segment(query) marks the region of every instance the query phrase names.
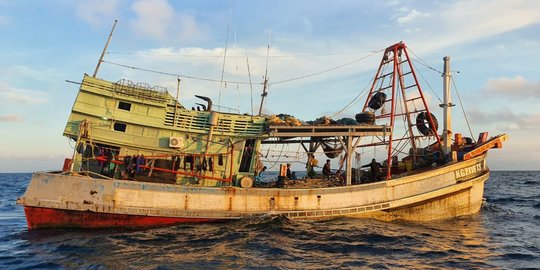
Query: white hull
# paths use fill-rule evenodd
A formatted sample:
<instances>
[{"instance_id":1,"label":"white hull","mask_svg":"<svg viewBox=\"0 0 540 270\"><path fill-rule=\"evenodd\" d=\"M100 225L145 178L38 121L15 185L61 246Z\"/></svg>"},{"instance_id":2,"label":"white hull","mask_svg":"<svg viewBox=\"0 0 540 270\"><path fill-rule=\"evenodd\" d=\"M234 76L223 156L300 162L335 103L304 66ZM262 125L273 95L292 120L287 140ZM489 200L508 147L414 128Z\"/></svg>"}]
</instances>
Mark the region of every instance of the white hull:
<instances>
[{"instance_id":1,"label":"white hull","mask_svg":"<svg viewBox=\"0 0 540 270\"><path fill-rule=\"evenodd\" d=\"M26 192L19 202L27 208L38 208L136 216L180 218L184 220L224 220L271 214L284 215L292 219L326 219L346 216L390 220L396 219L421 221L448 218L472 214L478 212L482 203L484 183L489 177L484 155L473 159L452 164L418 174L392 180L368 184L328 188L306 189L250 188L226 187L194 187L166 184L95 178L47 173L35 173ZM40 224L31 224L28 211L29 227L44 227ZM53 223L44 226L55 227Z\"/></svg>"}]
</instances>

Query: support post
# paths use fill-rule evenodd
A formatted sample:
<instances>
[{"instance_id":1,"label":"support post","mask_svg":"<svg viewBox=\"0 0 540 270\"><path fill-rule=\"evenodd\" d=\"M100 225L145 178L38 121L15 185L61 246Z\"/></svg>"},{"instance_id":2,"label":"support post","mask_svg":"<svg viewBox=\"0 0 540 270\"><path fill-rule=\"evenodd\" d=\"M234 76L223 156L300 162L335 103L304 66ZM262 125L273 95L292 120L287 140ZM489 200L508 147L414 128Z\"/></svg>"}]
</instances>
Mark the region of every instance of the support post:
<instances>
[{"instance_id":1,"label":"support post","mask_svg":"<svg viewBox=\"0 0 540 270\"><path fill-rule=\"evenodd\" d=\"M450 57L447 56L443 58L444 62L443 79L443 89L444 95L443 100L443 104L440 105L443 109L444 126L443 135L443 147L442 147L444 155L448 155L451 151L452 128L452 124L451 107L454 106L451 102L451 89L450 84L451 78L450 61Z\"/></svg>"},{"instance_id":2,"label":"support post","mask_svg":"<svg viewBox=\"0 0 540 270\"><path fill-rule=\"evenodd\" d=\"M352 136L348 136L347 139L347 146L346 155L347 153L346 162L346 185L348 186L352 185L352 155L353 149Z\"/></svg>"}]
</instances>

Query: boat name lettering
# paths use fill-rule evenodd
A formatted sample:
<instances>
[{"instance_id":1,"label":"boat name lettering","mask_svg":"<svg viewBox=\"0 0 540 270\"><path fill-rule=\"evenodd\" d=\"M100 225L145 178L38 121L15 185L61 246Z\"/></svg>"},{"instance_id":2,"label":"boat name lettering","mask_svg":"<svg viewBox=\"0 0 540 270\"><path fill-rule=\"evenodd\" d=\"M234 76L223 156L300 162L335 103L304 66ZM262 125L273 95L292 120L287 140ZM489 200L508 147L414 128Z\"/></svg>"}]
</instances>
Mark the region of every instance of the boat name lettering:
<instances>
[{"instance_id":1,"label":"boat name lettering","mask_svg":"<svg viewBox=\"0 0 540 270\"><path fill-rule=\"evenodd\" d=\"M479 172L483 171L483 164L481 163L479 163L474 165L461 169L455 171L455 178L458 179L463 178L469 175Z\"/></svg>"}]
</instances>

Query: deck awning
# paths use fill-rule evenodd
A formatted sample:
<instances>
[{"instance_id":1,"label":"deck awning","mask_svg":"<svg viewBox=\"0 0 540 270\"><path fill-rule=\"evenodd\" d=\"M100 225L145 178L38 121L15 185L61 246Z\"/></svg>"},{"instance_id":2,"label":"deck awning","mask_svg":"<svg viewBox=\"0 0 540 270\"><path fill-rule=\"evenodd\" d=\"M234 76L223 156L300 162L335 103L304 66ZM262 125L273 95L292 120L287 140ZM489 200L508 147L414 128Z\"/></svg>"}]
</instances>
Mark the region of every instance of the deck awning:
<instances>
[{"instance_id":1,"label":"deck awning","mask_svg":"<svg viewBox=\"0 0 540 270\"><path fill-rule=\"evenodd\" d=\"M338 136L353 137L378 136L384 136L390 133L391 129L389 126L381 125L337 125L333 126L270 126L265 133L268 135L268 138L291 139L297 137L334 137Z\"/></svg>"}]
</instances>

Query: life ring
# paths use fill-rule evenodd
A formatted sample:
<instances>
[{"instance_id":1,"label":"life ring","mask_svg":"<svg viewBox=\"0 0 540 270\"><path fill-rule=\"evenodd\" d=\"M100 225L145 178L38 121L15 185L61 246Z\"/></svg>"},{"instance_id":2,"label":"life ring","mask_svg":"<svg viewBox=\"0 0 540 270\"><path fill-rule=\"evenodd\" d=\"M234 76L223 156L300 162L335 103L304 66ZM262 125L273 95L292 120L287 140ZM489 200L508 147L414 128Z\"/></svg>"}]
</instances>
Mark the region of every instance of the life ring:
<instances>
[{"instance_id":1,"label":"life ring","mask_svg":"<svg viewBox=\"0 0 540 270\"><path fill-rule=\"evenodd\" d=\"M377 92L377 93L373 95L368 104L368 107L374 110L377 110L382 107L386 100L387 95L385 93L381 92Z\"/></svg>"},{"instance_id":2,"label":"life ring","mask_svg":"<svg viewBox=\"0 0 540 270\"><path fill-rule=\"evenodd\" d=\"M419 132L424 135L427 136L436 134L436 133L438 129L438 122L435 116L431 113L429 113L433 122L433 126L431 125L427 112L422 112L417 115L416 120L416 125Z\"/></svg>"}]
</instances>

